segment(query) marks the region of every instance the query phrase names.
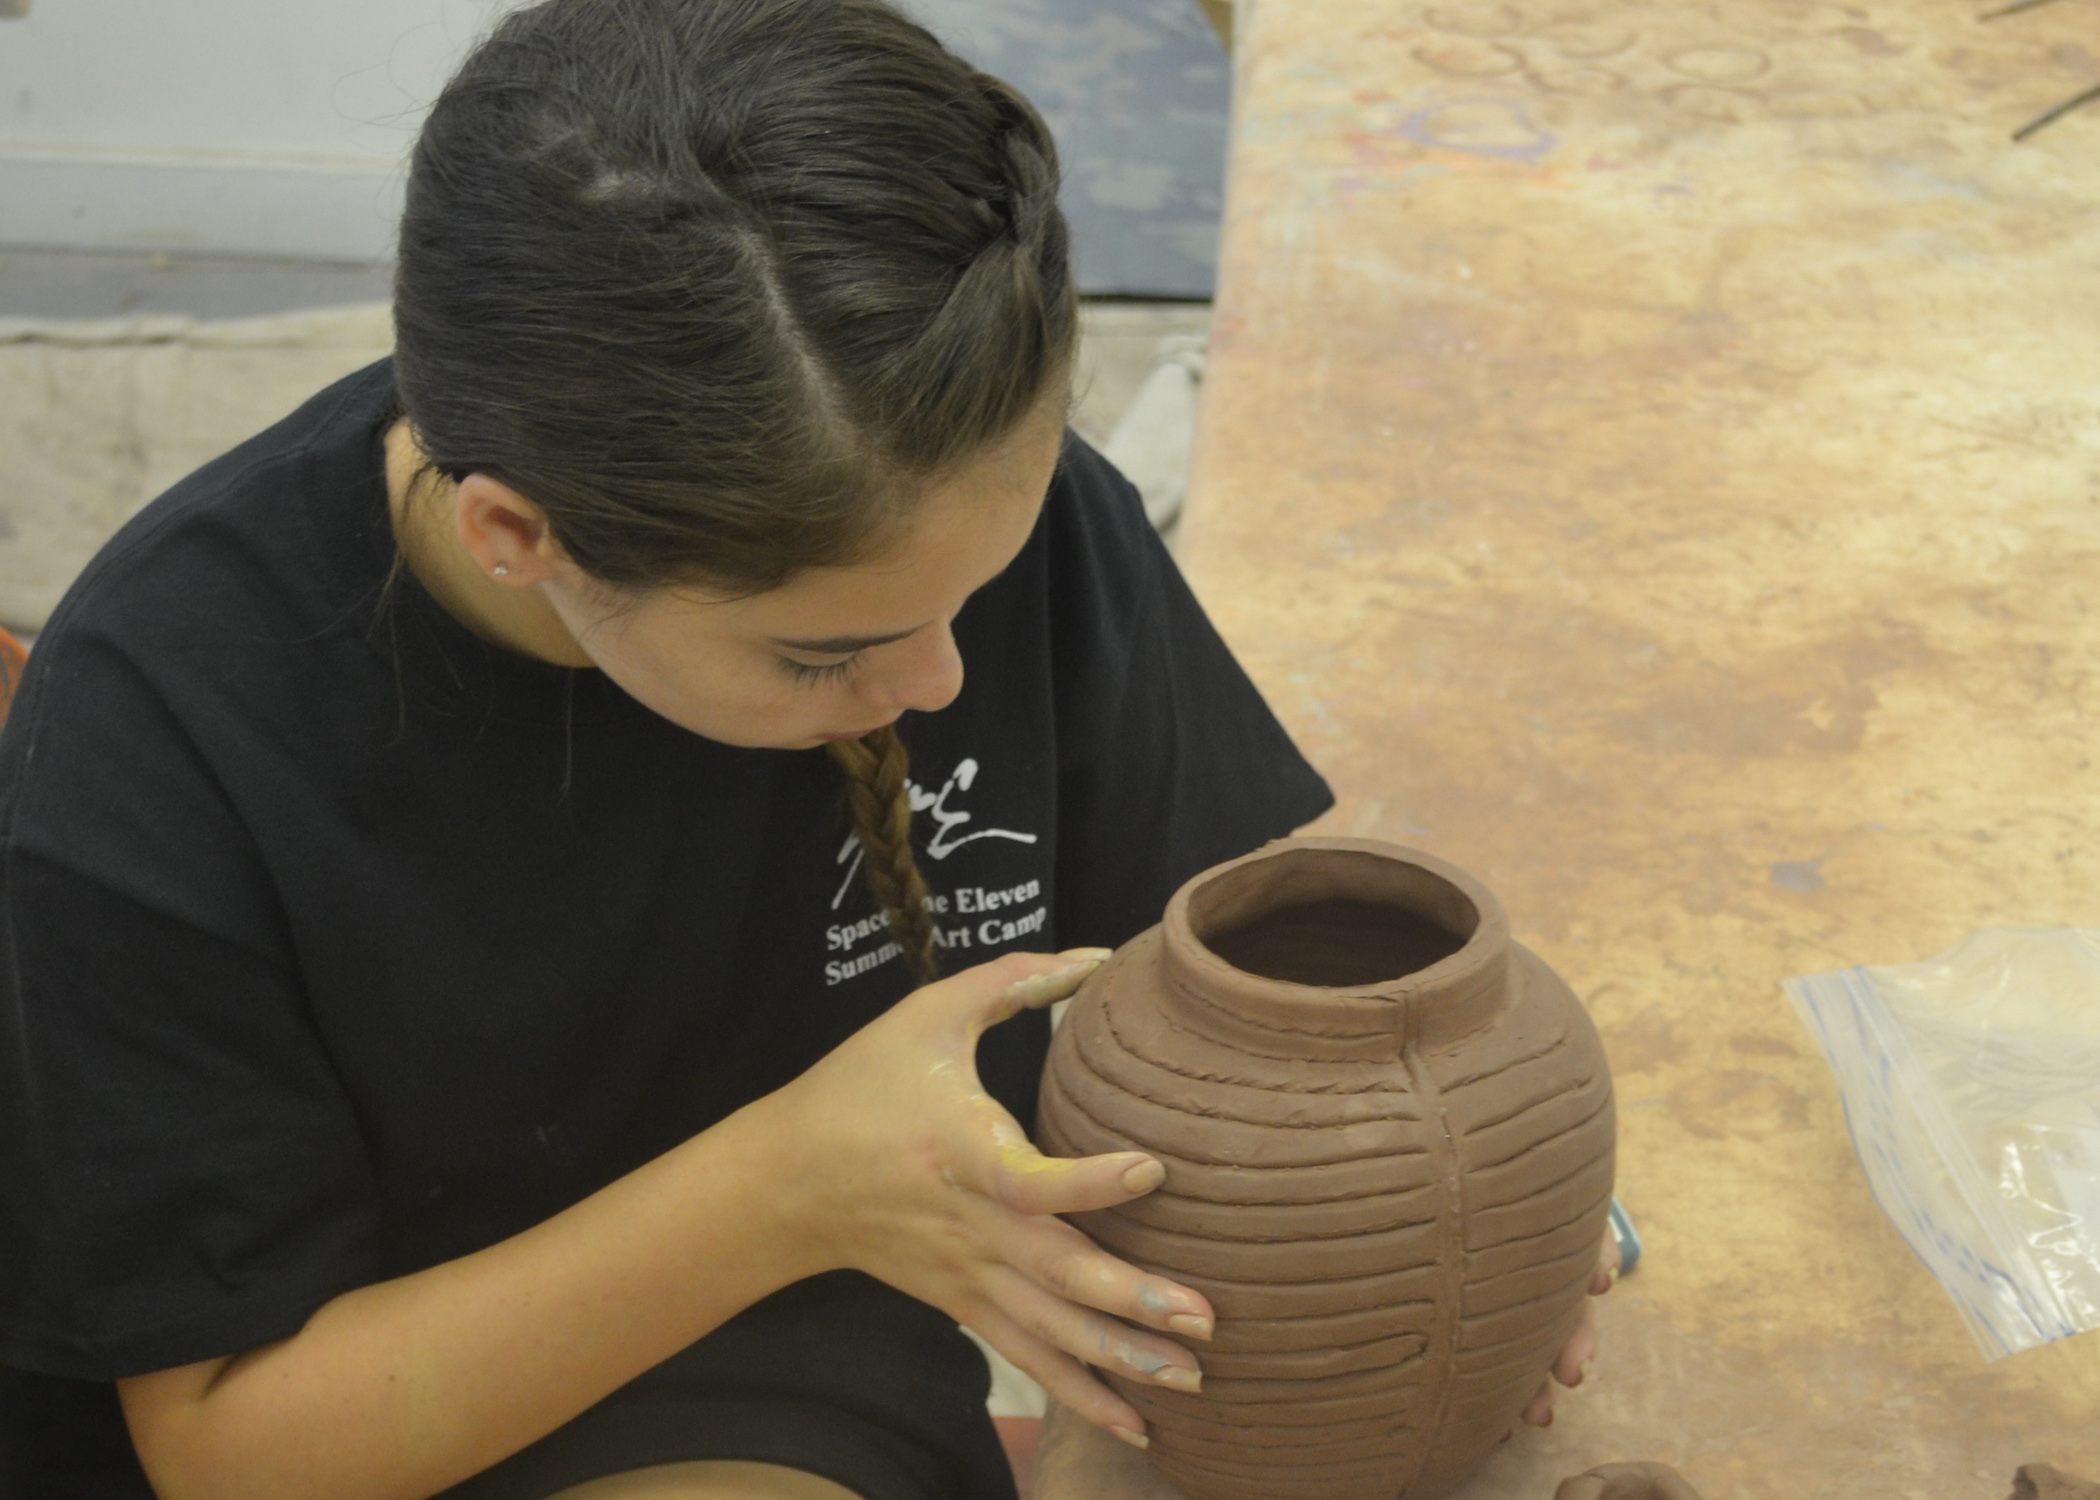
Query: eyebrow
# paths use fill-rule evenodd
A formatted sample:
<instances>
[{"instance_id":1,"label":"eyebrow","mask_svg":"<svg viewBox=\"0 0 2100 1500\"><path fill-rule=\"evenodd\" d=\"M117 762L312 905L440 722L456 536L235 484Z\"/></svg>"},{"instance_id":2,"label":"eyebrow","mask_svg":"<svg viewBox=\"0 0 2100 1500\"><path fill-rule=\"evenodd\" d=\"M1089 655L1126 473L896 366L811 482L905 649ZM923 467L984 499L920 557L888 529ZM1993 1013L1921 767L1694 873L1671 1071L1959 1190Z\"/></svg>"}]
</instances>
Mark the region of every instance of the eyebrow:
<instances>
[{"instance_id":1,"label":"eyebrow","mask_svg":"<svg viewBox=\"0 0 2100 1500\"><path fill-rule=\"evenodd\" d=\"M906 638L916 632L916 628L876 636L839 636L809 639L770 638L774 646L818 654L851 654Z\"/></svg>"}]
</instances>

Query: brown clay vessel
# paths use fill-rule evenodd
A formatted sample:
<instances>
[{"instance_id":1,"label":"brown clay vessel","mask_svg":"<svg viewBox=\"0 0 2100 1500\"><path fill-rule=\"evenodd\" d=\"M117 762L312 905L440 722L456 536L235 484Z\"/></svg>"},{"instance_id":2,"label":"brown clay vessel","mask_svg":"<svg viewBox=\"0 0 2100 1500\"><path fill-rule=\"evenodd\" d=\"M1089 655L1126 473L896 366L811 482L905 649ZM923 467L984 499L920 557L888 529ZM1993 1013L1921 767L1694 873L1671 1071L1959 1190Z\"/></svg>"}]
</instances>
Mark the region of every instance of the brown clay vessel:
<instances>
[{"instance_id":1,"label":"brown clay vessel","mask_svg":"<svg viewBox=\"0 0 2100 1500\"><path fill-rule=\"evenodd\" d=\"M1471 875L1420 851L1364 840L1297 838L1204 872L1175 894L1161 924L1124 945L1075 998L1046 1064L1037 1138L1045 1151L1066 1156L1140 1148L1165 1163L1165 1185L1144 1199L1072 1220L1112 1253L1206 1293L1219 1315L1214 1342L1192 1346L1206 1371L1200 1396L1117 1380L1149 1425L1157 1469L1193 1500L1434 1500L1457 1485L1509 1431L1577 1322L1608 1219L1615 1135L1611 1080L1597 1035L1576 997L1537 957L1511 940L1501 903Z\"/></svg>"}]
</instances>

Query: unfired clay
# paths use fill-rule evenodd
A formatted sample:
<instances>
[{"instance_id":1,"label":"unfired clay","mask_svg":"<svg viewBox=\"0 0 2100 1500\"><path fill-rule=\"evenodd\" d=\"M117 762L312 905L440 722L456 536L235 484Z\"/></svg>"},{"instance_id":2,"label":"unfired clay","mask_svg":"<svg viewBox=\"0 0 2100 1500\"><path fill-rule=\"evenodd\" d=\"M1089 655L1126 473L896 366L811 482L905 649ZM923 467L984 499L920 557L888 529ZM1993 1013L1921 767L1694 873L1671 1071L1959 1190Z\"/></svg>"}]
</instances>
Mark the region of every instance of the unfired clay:
<instances>
[{"instance_id":1,"label":"unfired clay","mask_svg":"<svg viewBox=\"0 0 2100 1500\"><path fill-rule=\"evenodd\" d=\"M1192 1346L1206 1372L1201 1396L1117 1380L1151 1427L1153 1461L1192 1500L1435 1500L1467 1475L1510 1429L1576 1323L1606 1225L1613 1178L1614 1115L1608 1065L1588 1017L1565 984L1511 937L1499 901L1464 871L1423 853L1369 840L1303 839L1280 842L1198 876L1173 897L1162 923L1122 947L1075 998L1046 1065L1038 1137L1045 1151L1068 1156L1142 1148L1166 1165L1165 1185L1140 1201L1073 1220L1111 1252L1205 1293L1219 1314L1214 1342Z\"/></svg>"}]
</instances>

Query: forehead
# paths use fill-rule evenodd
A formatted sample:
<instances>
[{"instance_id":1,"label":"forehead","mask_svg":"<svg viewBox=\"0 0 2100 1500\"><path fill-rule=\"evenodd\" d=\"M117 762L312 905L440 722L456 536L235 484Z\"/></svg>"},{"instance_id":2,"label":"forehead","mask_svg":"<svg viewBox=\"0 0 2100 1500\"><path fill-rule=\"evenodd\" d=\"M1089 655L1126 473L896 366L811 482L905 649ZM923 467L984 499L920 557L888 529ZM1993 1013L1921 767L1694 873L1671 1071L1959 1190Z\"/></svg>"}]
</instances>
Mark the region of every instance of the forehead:
<instances>
[{"instance_id":1,"label":"forehead","mask_svg":"<svg viewBox=\"0 0 2100 1500\"><path fill-rule=\"evenodd\" d=\"M714 615L731 628L758 632L776 640L907 634L932 620L951 615L967 597L1002 571L1028 540L1055 468L1061 442L1063 404L1043 407L1004 441L962 462L924 487L899 531L873 555L846 565L811 569L768 591L732 599L687 595L690 605Z\"/></svg>"}]
</instances>

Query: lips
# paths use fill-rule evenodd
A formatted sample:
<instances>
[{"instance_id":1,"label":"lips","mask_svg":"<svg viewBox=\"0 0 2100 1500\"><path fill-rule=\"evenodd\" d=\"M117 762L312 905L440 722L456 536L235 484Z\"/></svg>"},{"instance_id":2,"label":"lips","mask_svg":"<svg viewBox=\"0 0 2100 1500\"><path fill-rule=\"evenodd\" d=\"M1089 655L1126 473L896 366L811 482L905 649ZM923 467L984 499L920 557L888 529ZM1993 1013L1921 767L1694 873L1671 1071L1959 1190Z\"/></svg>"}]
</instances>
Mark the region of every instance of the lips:
<instances>
[{"instance_id":1,"label":"lips","mask_svg":"<svg viewBox=\"0 0 2100 1500\"><path fill-rule=\"evenodd\" d=\"M840 742L858 740L887 727L896 721L894 719L861 730L843 733L830 733L822 734L818 737L827 742Z\"/></svg>"}]
</instances>

